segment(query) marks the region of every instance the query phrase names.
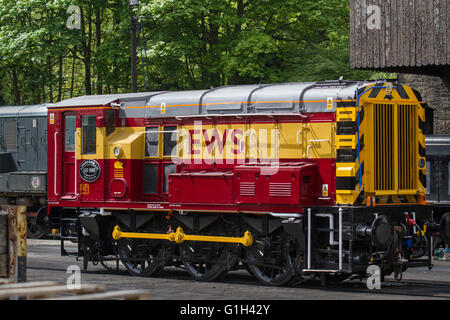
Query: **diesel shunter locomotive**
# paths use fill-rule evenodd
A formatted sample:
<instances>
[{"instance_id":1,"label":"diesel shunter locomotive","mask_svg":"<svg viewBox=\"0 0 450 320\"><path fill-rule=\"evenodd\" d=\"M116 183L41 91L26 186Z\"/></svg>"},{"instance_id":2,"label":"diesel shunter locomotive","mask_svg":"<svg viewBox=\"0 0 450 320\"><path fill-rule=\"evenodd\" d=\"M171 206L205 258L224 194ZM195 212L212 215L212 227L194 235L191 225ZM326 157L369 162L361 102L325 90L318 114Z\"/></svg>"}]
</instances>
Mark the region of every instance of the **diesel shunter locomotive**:
<instances>
[{"instance_id":1,"label":"diesel shunter locomotive","mask_svg":"<svg viewBox=\"0 0 450 320\"><path fill-rule=\"evenodd\" d=\"M121 262L133 275L152 276L166 266L182 266L197 281L219 280L230 270L245 268L263 284L275 286L284 285L295 279L313 275L342 279L354 275L365 276L370 265L379 265L382 275L394 274L398 280L408 267L432 266L432 251L437 241L450 241L450 214L445 214L436 221L426 195L425 122L426 108L418 92L397 82L365 82L327 81L326 82L228 86L195 91L139 93L78 97L47 106L47 217L37 217L61 233L62 254L74 254L83 258L85 268L91 261L112 269ZM70 253L63 247L66 239L78 242L78 252Z\"/></svg>"}]
</instances>

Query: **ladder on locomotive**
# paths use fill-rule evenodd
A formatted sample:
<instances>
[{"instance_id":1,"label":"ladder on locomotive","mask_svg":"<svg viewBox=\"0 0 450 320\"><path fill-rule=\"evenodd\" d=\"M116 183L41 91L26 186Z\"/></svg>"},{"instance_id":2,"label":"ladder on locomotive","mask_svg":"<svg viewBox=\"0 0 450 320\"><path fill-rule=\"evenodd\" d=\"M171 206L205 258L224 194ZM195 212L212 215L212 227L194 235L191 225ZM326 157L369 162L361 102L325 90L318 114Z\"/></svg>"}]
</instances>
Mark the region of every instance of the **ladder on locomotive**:
<instances>
[{"instance_id":1,"label":"ladder on locomotive","mask_svg":"<svg viewBox=\"0 0 450 320\"><path fill-rule=\"evenodd\" d=\"M54 215L51 217L52 221L51 224L57 226L55 225L59 225L59 236L60 244L61 256L78 256L79 254L78 250L76 251L67 251L65 247L65 242L69 241L73 243L77 243L79 239L78 235L81 233L81 227L77 217L76 216L72 217L64 214L62 210L61 210L58 215Z\"/></svg>"},{"instance_id":2,"label":"ladder on locomotive","mask_svg":"<svg viewBox=\"0 0 450 320\"><path fill-rule=\"evenodd\" d=\"M305 273L341 273L345 271L344 268L349 268L349 263L344 263L344 256L350 257L351 253L349 250L344 250L344 243L345 241L343 231L343 208L338 208L337 227L335 221L335 215L332 213L313 212L311 208L308 208L306 217L307 229L306 267L302 271ZM329 240L326 246L320 245L317 240L317 235L326 233L328 236ZM327 228L320 227L320 228L315 227L317 219L328 219L329 223L329 227ZM338 233L338 241L335 240L335 233ZM351 244L348 240L348 248L351 248ZM331 257L331 259L327 261L325 257ZM316 258L320 256L320 260Z\"/></svg>"}]
</instances>

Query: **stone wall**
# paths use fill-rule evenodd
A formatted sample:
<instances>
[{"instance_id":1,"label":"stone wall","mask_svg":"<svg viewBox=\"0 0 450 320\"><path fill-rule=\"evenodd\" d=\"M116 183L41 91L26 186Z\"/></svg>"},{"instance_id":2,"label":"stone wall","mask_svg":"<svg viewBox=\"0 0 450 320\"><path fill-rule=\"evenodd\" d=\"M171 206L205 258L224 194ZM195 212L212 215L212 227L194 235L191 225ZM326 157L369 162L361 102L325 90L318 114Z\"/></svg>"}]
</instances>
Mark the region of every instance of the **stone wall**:
<instances>
[{"instance_id":1,"label":"stone wall","mask_svg":"<svg viewBox=\"0 0 450 320\"><path fill-rule=\"evenodd\" d=\"M437 77L413 74L399 74L398 77L399 82L403 83L419 91L423 99L430 107L434 109L434 134L439 135L450 134L450 93L449 86L445 84L441 78Z\"/></svg>"}]
</instances>

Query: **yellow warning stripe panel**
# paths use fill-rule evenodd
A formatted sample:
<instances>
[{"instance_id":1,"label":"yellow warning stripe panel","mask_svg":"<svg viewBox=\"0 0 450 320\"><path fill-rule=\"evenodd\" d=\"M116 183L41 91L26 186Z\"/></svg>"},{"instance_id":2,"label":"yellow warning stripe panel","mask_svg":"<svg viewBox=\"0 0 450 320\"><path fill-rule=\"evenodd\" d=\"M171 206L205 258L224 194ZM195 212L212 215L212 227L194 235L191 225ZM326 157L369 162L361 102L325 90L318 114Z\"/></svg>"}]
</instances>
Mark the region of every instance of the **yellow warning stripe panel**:
<instances>
[{"instance_id":1,"label":"yellow warning stripe panel","mask_svg":"<svg viewBox=\"0 0 450 320\"><path fill-rule=\"evenodd\" d=\"M336 148L339 149L344 148L348 148L357 149L357 139L355 135L338 135L336 138Z\"/></svg>"},{"instance_id":2,"label":"yellow warning stripe panel","mask_svg":"<svg viewBox=\"0 0 450 320\"><path fill-rule=\"evenodd\" d=\"M355 166L356 168L356 164L354 163L337 163L336 166L336 176L339 177L355 177L356 171Z\"/></svg>"},{"instance_id":3,"label":"yellow warning stripe panel","mask_svg":"<svg viewBox=\"0 0 450 320\"><path fill-rule=\"evenodd\" d=\"M380 89L376 89L369 90L360 97L360 103L361 105L361 100L365 100L367 102L376 102L380 103L390 101L395 101L395 103L419 103L416 96L411 88L407 86L403 85L403 88L409 99L406 99L401 96L396 88L394 88L395 84L392 84L392 90L389 95L392 96L392 100L384 99L388 92L386 88ZM379 91L376 97L370 97L373 91L374 90L379 90ZM374 84L366 87L366 90L372 87L379 86ZM384 83L383 86L387 86L387 83Z\"/></svg>"},{"instance_id":4,"label":"yellow warning stripe panel","mask_svg":"<svg viewBox=\"0 0 450 320\"><path fill-rule=\"evenodd\" d=\"M360 154L355 163L337 163L337 177L350 177L355 176L355 190L336 190L336 199L338 204L354 204L361 194L359 187L359 171L360 162L364 167L362 174L362 189L366 196L376 193L382 197L382 201L386 202L389 196L396 196L391 199L395 202L401 202L399 195L406 195L409 202L416 201L412 195L422 191L420 181L416 184L419 188L398 190L399 180L403 179L404 186L414 186L410 179L420 179L415 171L417 166L416 157L410 157L411 153L418 151L417 140L425 147L425 138L419 129L414 126L414 131L420 134L406 135L402 138L397 137L395 132L408 130L398 123L399 119L403 122L413 124L416 116L425 122L425 113L422 106L418 107L417 115L412 109L420 104L411 88L407 86L402 86L409 99L403 99L395 88L391 91L392 100L385 99L387 89L379 89L376 98L368 98L374 90L368 90L360 99L360 110L355 109L355 113L363 110L364 116L360 118L359 132L364 144ZM336 149L353 147L357 148L358 141L355 133L354 143L349 136L337 137ZM391 105L395 112L389 112L381 110L376 111L382 113L375 117L375 105L387 105ZM380 187L387 187L391 184L396 186L387 190L379 189L375 190L375 183ZM403 155L396 152L389 152L389 146L396 150L402 148ZM380 135L376 144L374 138L376 127ZM392 164L400 161L403 165L399 169ZM340 120L345 120L344 113L343 117L337 116ZM410 148L406 149L405 145L410 145L415 144ZM406 105L404 110L400 112L400 107ZM410 169L404 169L407 162ZM426 172L425 167L418 172ZM386 122L392 123L386 127ZM377 171L377 177L373 171ZM368 85L365 89L372 87Z\"/></svg>"},{"instance_id":5,"label":"yellow warning stripe panel","mask_svg":"<svg viewBox=\"0 0 450 320\"><path fill-rule=\"evenodd\" d=\"M354 107L339 107L341 108L337 108L336 114L337 118L337 122L344 121L356 121L356 108Z\"/></svg>"}]
</instances>

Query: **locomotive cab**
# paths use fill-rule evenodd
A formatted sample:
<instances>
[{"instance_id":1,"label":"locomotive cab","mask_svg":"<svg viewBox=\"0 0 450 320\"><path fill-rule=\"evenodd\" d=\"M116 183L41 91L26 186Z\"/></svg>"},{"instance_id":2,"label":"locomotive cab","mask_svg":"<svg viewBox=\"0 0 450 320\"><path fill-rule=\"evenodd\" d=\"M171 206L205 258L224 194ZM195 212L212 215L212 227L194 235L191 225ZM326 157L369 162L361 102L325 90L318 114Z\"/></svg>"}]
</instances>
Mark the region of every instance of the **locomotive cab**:
<instances>
[{"instance_id":1,"label":"locomotive cab","mask_svg":"<svg viewBox=\"0 0 450 320\"><path fill-rule=\"evenodd\" d=\"M135 162L142 162L144 155L142 148L144 144L144 136L140 130L133 127L119 128L123 123L119 116L121 111L113 101L104 106L84 106L65 108L58 106L49 110L49 137L54 138L49 140L49 178L50 186L49 200L57 202L62 201L71 201L77 203L115 201L135 201L140 199L138 190L142 185L142 168Z\"/></svg>"},{"instance_id":2,"label":"locomotive cab","mask_svg":"<svg viewBox=\"0 0 450 320\"><path fill-rule=\"evenodd\" d=\"M106 137L105 115L116 111L99 108L86 109L64 108L53 108L49 110L48 123L48 130L50 139L48 145L49 155L48 160L49 168L48 172L49 184L49 201L78 201L89 198L103 200L104 180L105 163L104 158L104 141Z\"/></svg>"}]
</instances>

